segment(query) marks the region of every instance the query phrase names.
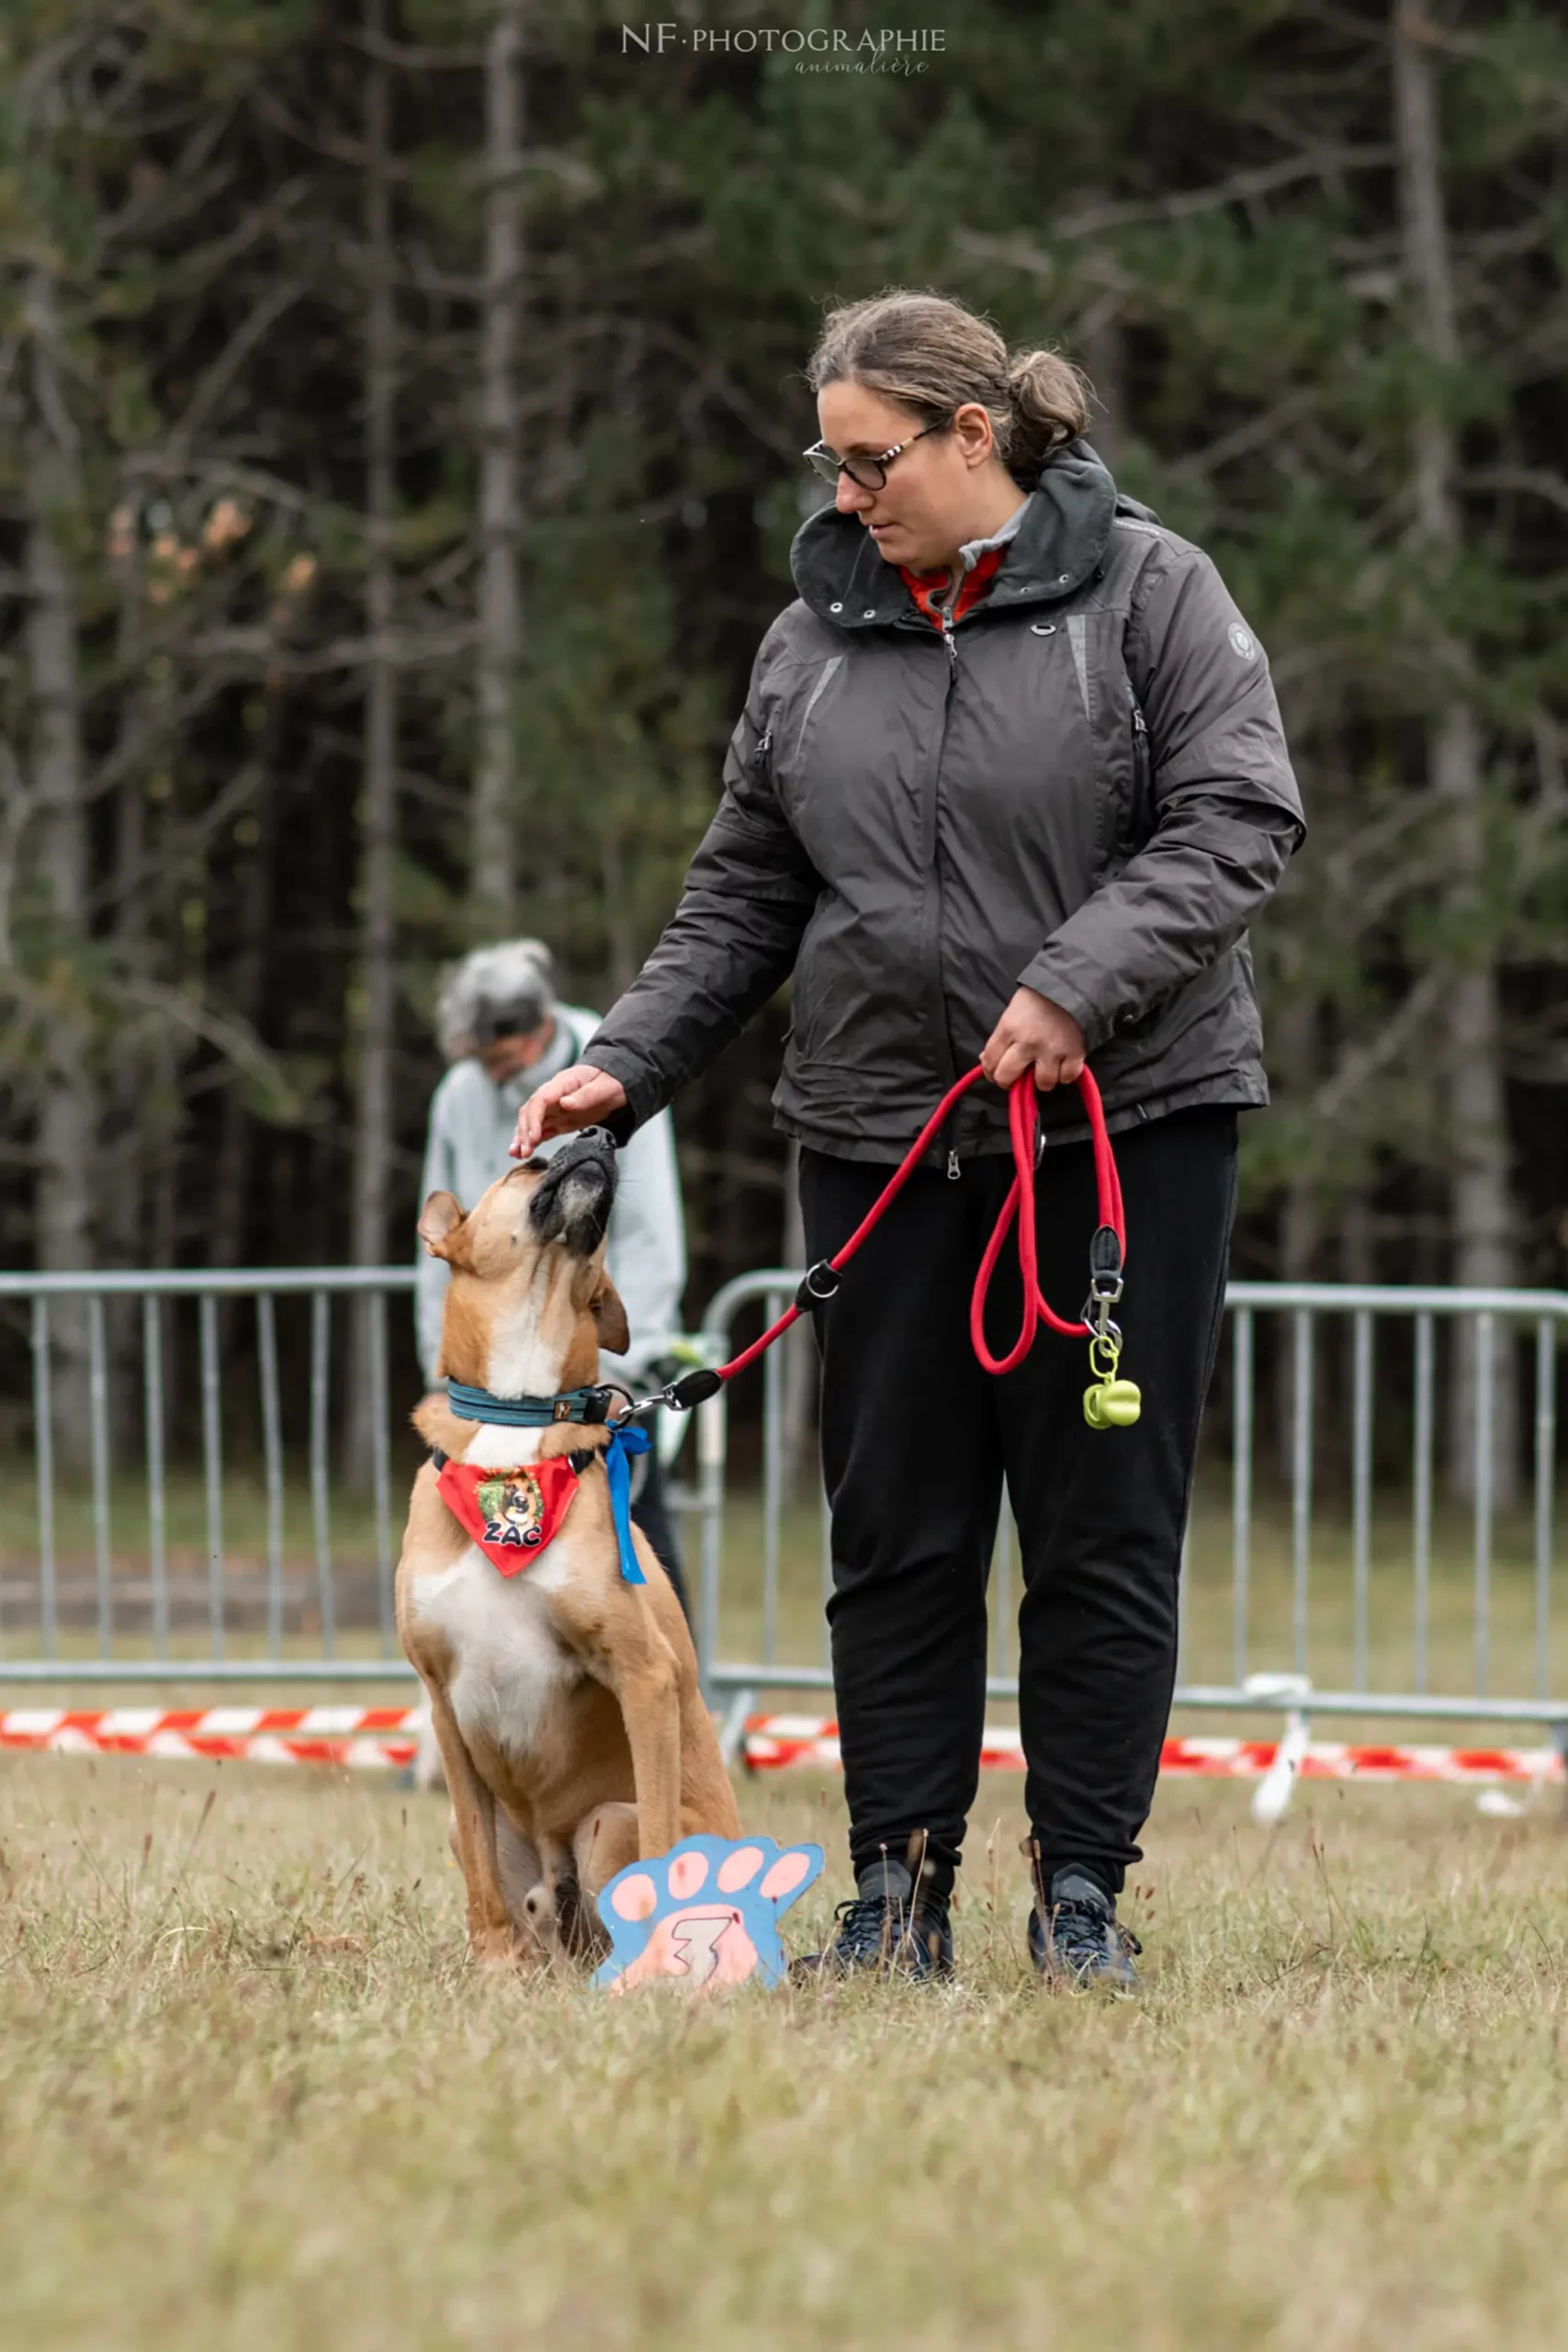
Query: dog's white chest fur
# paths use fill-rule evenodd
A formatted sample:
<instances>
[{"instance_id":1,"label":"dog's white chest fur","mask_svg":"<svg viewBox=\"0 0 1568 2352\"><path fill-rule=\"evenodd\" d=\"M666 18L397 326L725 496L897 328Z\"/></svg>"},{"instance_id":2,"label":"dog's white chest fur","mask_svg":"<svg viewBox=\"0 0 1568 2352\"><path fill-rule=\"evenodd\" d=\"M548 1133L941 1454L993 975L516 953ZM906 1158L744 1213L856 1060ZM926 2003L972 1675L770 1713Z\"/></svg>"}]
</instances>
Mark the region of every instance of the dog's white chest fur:
<instances>
[{"instance_id":1,"label":"dog's white chest fur","mask_svg":"<svg viewBox=\"0 0 1568 2352\"><path fill-rule=\"evenodd\" d=\"M521 1757L532 1748L551 1698L582 1679L582 1667L560 1641L550 1618L547 1597L570 1577L569 1532L563 1528L537 1563L505 1579L477 1545L469 1544L453 1566L415 1577L412 1599L421 1617L446 1638L453 1663L446 1691L463 1737L471 1746L478 1740ZM506 1467L534 1457L537 1433L483 1428L470 1444L466 1459Z\"/></svg>"}]
</instances>

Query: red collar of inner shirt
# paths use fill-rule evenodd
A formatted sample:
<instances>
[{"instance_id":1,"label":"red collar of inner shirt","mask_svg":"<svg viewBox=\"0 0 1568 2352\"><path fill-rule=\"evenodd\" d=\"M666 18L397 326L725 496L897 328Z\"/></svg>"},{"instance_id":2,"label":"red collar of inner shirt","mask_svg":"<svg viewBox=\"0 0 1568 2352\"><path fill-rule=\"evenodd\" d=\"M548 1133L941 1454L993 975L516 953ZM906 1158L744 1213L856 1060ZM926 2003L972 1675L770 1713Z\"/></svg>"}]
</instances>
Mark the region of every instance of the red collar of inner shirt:
<instances>
[{"instance_id":1,"label":"red collar of inner shirt","mask_svg":"<svg viewBox=\"0 0 1568 2352\"><path fill-rule=\"evenodd\" d=\"M944 626L941 605L949 584L949 572L943 568L919 573L899 565L900 575L918 608L939 631ZM1002 563L1006 548L995 548L982 553L962 582L953 607L953 619L955 623L987 594L992 578Z\"/></svg>"}]
</instances>

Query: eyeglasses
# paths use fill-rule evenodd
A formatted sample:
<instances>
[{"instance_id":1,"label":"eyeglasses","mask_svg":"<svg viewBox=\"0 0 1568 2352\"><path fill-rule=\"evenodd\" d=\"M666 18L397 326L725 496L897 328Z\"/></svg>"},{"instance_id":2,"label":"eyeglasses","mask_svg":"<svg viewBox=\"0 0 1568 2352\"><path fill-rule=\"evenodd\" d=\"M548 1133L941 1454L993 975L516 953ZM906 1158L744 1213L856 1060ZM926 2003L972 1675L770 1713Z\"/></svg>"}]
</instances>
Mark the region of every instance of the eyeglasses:
<instances>
[{"instance_id":1,"label":"eyeglasses","mask_svg":"<svg viewBox=\"0 0 1568 2352\"><path fill-rule=\"evenodd\" d=\"M943 419L878 455L841 458L823 442L817 443L802 454L820 478L836 489L840 473L847 474L856 485L871 492L886 487L887 468L899 455L927 435L943 430L951 420Z\"/></svg>"}]
</instances>

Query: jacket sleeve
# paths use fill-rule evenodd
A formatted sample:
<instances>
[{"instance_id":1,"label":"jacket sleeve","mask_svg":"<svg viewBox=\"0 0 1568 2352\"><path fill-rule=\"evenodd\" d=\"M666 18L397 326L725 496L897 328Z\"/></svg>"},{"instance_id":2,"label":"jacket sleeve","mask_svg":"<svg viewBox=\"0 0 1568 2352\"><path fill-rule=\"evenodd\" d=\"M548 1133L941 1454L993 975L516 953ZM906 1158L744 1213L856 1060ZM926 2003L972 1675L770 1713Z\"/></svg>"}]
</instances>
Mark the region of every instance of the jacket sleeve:
<instances>
[{"instance_id":1,"label":"jacket sleeve","mask_svg":"<svg viewBox=\"0 0 1568 2352\"><path fill-rule=\"evenodd\" d=\"M804 930L820 896L821 882L781 808L769 772L765 680L774 633L770 629L754 663L747 703L728 747L721 803L692 862L679 906L636 981L615 1005L587 1047L585 1059L619 1080L627 1091L627 1109L610 1124L619 1141L669 1102L679 1089L707 1068L792 974Z\"/></svg>"},{"instance_id":2,"label":"jacket sleeve","mask_svg":"<svg viewBox=\"0 0 1568 2352\"><path fill-rule=\"evenodd\" d=\"M1149 566L1147 591L1130 616L1126 644L1128 670L1148 729L1155 830L1145 845L1051 935L1019 980L1071 1012L1092 1049L1135 1022L1227 953L1276 888L1305 827L1265 655L1208 559L1198 549L1179 548Z\"/></svg>"},{"instance_id":3,"label":"jacket sleeve","mask_svg":"<svg viewBox=\"0 0 1568 2352\"><path fill-rule=\"evenodd\" d=\"M618 1183L608 1228L606 1264L627 1316L630 1345L623 1357L601 1351L601 1374L639 1384L681 1326L680 1305L687 1276L682 1209L671 1119L662 1112L637 1130L619 1156Z\"/></svg>"},{"instance_id":4,"label":"jacket sleeve","mask_svg":"<svg viewBox=\"0 0 1568 2352\"><path fill-rule=\"evenodd\" d=\"M446 1294L450 1275L446 1261L431 1256L422 1240L416 1239L415 1320L417 1347L426 1387L436 1385ZM439 1086L432 1100L426 1149L420 1196L420 1209L433 1191L455 1189L452 1148L446 1126L444 1092Z\"/></svg>"}]
</instances>

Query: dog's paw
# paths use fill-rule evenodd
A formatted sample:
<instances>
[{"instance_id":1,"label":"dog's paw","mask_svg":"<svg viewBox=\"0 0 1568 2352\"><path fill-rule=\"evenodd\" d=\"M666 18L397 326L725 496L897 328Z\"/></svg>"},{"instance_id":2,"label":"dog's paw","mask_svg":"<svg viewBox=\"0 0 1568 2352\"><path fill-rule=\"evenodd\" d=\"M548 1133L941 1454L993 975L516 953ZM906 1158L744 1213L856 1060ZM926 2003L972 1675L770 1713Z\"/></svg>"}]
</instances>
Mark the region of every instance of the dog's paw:
<instances>
[{"instance_id":1,"label":"dog's paw","mask_svg":"<svg viewBox=\"0 0 1568 2352\"><path fill-rule=\"evenodd\" d=\"M823 1850L815 1844L784 1849L764 1836L736 1841L707 1836L684 1838L661 1858L630 1865L607 1882L598 1895L599 1915L611 1937L612 1950L595 1982L617 1990L656 1979L672 1980L695 1992L755 1978L772 1988L784 1978L785 1960L778 1932L778 1917L821 1873Z\"/></svg>"}]
</instances>

